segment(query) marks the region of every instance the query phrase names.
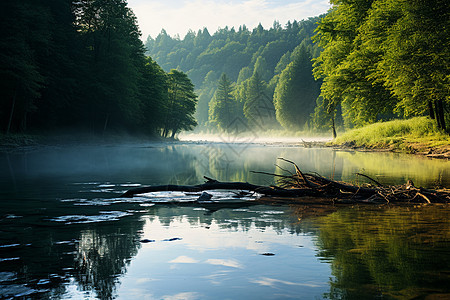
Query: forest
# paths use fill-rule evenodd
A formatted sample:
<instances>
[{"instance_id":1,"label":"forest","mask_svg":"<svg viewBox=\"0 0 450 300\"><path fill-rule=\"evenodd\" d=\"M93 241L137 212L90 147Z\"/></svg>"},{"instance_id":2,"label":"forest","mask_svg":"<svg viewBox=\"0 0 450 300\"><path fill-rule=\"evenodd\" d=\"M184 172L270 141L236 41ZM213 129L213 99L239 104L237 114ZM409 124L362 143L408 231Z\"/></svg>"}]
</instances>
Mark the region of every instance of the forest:
<instances>
[{"instance_id":1,"label":"forest","mask_svg":"<svg viewBox=\"0 0 450 300\"><path fill-rule=\"evenodd\" d=\"M394 119L404 119L416 116L428 116L435 120L436 128L448 132L450 95L449 48L449 4L445 1L359 0L355 1L331 0L332 7L327 14L306 20L289 22L283 26L275 21L271 28L265 29L260 25L251 31L243 25L237 29L224 27L211 35L206 28L197 32L190 31L184 38L169 36L164 29L156 38L148 37L145 44L148 54L166 70L176 68L186 72L195 84L199 97L198 107L195 116L201 128L232 131L243 130L282 128L291 131L335 132L335 128L346 129Z\"/></svg>"},{"instance_id":2,"label":"forest","mask_svg":"<svg viewBox=\"0 0 450 300\"><path fill-rule=\"evenodd\" d=\"M16 133L81 132L97 135L108 133L118 133L141 134L151 136L174 136L181 131L191 129L197 124L193 117L197 100L193 85L184 72L173 70L164 72L152 58L146 56L136 18L125 0L36 0L8 1L0 2L1 39L0 44L1 65L0 78L0 131L4 133Z\"/></svg>"},{"instance_id":3,"label":"forest","mask_svg":"<svg viewBox=\"0 0 450 300\"><path fill-rule=\"evenodd\" d=\"M195 85L199 97L197 110L195 115L200 129L226 131L243 131L275 129L300 130L310 125L310 116L313 112L320 89L321 80L315 80L312 71L312 59L319 56L321 49L311 39L321 17L316 17L306 20L289 22L284 26L275 20L271 28L265 30L261 24L251 30L242 24L238 29L225 27L212 34L205 28L197 32L189 31L183 39L169 36L164 29L154 39L149 36L145 43L147 54L157 61L164 70L175 68L187 73Z\"/></svg>"},{"instance_id":4,"label":"forest","mask_svg":"<svg viewBox=\"0 0 450 300\"><path fill-rule=\"evenodd\" d=\"M291 131L334 132L386 120L425 116L435 119L436 128L448 132L450 119L449 4L442 0L419 1L389 0L331 0L332 8L324 15L282 25L276 20L271 28L265 29L261 24L252 30L245 26L220 28L211 35L206 27L196 32L190 30L183 38L168 35L164 28L156 38L148 37L143 44L135 15L124 0L25 0L1 2L0 81L0 133L65 131L73 129L95 134L122 132L174 138L180 132L197 128L201 131L228 132L262 131L271 129Z\"/></svg>"}]
</instances>

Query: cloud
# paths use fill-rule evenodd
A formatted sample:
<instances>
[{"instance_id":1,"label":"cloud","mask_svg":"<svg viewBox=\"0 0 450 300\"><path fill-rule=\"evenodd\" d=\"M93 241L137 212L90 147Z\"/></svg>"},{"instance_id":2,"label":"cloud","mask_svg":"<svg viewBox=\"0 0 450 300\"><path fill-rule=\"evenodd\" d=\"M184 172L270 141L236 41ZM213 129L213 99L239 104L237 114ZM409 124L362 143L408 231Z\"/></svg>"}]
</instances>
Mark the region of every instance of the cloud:
<instances>
[{"instance_id":1,"label":"cloud","mask_svg":"<svg viewBox=\"0 0 450 300\"><path fill-rule=\"evenodd\" d=\"M166 295L162 297L162 299L167 300L188 300L201 299L201 294L200 294L196 292L182 292L184 293L180 293L173 295Z\"/></svg>"},{"instance_id":2,"label":"cloud","mask_svg":"<svg viewBox=\"0 0 450 300\"><path fill-rule=\"evenodd\" d=\"M205 0L181 1L139 0L129 0L128 3L135 13L138 19L139 26L143 34L144 41L150 33L153 38L158 35L163 27L170 35L179 34L182 39L189 29L196 31L205 27L212 33L219 28L224 28L225 26L238 28L239 26L244 24L250 29L254 28L260 23L266 28L270 28L275 20L279 21L282 25L294 20L300 20L319 15L326 12L330 6L327 0L280 1L262 0L221 1Z\"/></svg>"},{"instance_id":3,"label":"cloud","mask_svg":"<svg viewBox=\"0 0 450 300\"><path fill-rule=\"evenodd\" d=\"M192 258L185 256L180 256L168 262L173 263L198 263L198 261Z\"/></svg>"},{"instance_id":4,"label":"cloud","mask_svg":"<svg viewBox=\"0 0 450 300\"><path fill-rule=\"evenodd\" d=\"M275 287L280 284L285 285L303 286L312 287L320 287L321 285L314 283L299 283L287 281L271 278L266 277L262 277L258 280L254 280L250 281L250 282L258 284L262 286Z\"/></svg>"},{"instance_id":5,"label":"cloud","mask_svg":"<svg viewBox=\"0 0 450 300\"><path fill-rule=\"evenodd\" d=\"M229 259L209 259L205 262L212 265L221 265L229 267L238 268L242 269L244 267L238 261Z\"/></svg>"}]
</instances>

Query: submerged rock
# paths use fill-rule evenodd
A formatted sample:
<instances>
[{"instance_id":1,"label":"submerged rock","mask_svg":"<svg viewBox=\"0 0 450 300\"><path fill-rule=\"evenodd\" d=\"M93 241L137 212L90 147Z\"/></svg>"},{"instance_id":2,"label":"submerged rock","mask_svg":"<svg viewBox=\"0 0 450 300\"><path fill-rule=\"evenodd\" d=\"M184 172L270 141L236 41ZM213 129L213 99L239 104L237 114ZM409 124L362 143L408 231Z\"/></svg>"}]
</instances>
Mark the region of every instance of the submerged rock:
<instances>
[{"instance_id":1,"label":"submerged rock","mask_svg":"<svg viewBox=\"0 0 450 300\"><path fill-rule=\"evenodd\" d=\"M198 201L206 201L210 200L213 196L210 194L206 192L203 192L197 200Z\"/></svg>"}]
</instances>

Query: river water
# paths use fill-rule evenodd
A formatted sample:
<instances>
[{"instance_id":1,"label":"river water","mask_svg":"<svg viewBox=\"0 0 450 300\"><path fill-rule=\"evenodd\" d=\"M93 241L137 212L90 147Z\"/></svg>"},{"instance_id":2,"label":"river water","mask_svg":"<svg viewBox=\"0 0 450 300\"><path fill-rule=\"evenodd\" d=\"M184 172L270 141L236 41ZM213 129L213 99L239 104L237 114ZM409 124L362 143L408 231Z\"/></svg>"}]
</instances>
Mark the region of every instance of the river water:
<instances>
[{"instance_id":1,"label":"river water","mask_svg":"<svg viewBox=\"0 0 450 300\"><path fill-rule=\"evenodd\" d=\"M450 187L450 162L400 154L339 151L327 148L306 148L294 145L209 142L181 142L146 144L48 147L0 154L0 299L317 299L450 299L450 236L449 207L444 205L412 206L351 206L339 207L315 205L256 205L250 201L237 200L226 193L213 194L223 200L223 205L213 206L189 203L198 196L179 193L156 193L133 198L119 198L120 194L131 188L146 185L202 183L205 176L224 181L246 181L256 184L274 184L272 176L251 173L252 170L278 174L292 166L276 159L280 157L295 161L304 172L315 172L330 178L362 184L366 178L358 178L355 173L363 173L385 184L403 184L410 178L416 185L431 188L439 186Z\"/></svg>"}]
</instances>

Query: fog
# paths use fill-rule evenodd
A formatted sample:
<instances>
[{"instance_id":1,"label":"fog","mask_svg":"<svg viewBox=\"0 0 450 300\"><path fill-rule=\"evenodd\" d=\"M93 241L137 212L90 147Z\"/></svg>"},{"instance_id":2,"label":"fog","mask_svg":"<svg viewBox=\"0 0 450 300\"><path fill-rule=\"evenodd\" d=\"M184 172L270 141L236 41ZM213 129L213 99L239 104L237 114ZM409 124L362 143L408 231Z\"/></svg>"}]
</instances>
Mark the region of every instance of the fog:
<instances>
[{"instance_id":1,"label":"fog","mask_svg":"<svg viewBox=\"0 0 450 300\"><path fill-rule=\"evenodd\" d=\"M254 173L250 171L261 171L271 173L282 173L277 164L284 168L292 168L289 164L276 159L282 157L296 162L304 172L316 172L324 176L338 180L362 182L354 173L361 172L373 177L386 184L402 184L412 178L417 185L432 187L437 185L450 186L450 162L392 153L365 153L353 151L338 151L327 147L305 146L304 142L325 141L325 138L273 137L256 137L250 140L239 139L229 140L219 136L214 138L207 136L182 136L183 141L162 143L148 143L101 146L77 146L39 147L30 151L16 151L12 153L0 153L0 195L14 190L17 195L27 190L31 196L49 193L58 197L59 193L71 190L76 194L78 184L96 184L100 187L107 186L116 192L125 190L124 186L135 185L184 184L198 184L204 181L203 175L222 181L246 181L256 184L274 184L274 177Z\"/></svg>"},{"instance_id":2,"label":"fog","mask_svg":"<svg viewBox=\"0 0 450 300\"><path fill-rule=\"evenodd\" d=\"M328 136L293 136L278 134L270 134L262 132L256 133L235 135L225 133L213 134L205 134L185 133L180 135L179 138L182 141L200 141L230 143L261 143L272 144L274 143L291 145L294 144L302 144L305 142L316 142L323 143L328 142L332 140L332 138Z\"/></svg>"}]
</instances>

